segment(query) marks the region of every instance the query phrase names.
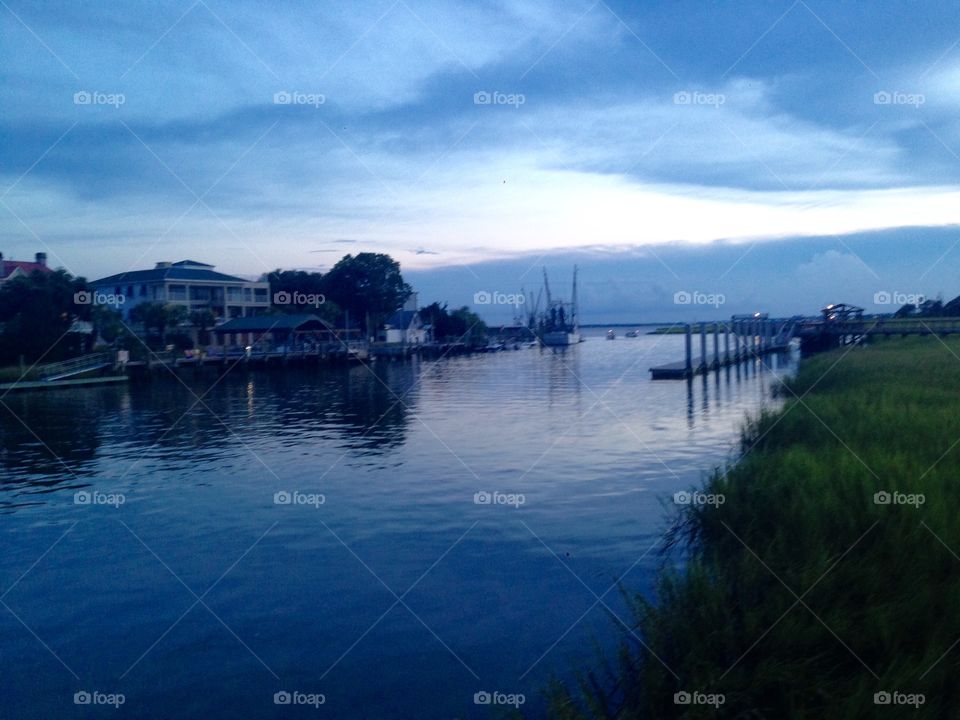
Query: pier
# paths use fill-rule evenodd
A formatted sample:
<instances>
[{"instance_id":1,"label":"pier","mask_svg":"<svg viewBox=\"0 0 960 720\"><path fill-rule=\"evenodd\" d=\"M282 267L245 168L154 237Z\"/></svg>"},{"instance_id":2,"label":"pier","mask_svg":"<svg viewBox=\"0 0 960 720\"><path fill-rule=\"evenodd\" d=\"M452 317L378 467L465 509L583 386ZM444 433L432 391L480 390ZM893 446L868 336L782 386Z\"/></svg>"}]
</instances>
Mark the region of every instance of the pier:
<instances>
[{"instance_id":1,"label":"pier","mask_svg":"<svg viewBox=\"0 0 960 720\"><path fill-rule=\"evenodd\" d=\"M712 352L708 350L707 323L699 323L699 360L695 361L693 350L693 325L684 324L685 346L685 358L680 361L650 368L652 379L683 379L692 377L768 354L787 350L795 333L799 319L775 320L759 313L751 316L735 316L728 322L713 323L712 342ZM721 334L723 339L721 352Z\"/></svg>"}]
</instances>

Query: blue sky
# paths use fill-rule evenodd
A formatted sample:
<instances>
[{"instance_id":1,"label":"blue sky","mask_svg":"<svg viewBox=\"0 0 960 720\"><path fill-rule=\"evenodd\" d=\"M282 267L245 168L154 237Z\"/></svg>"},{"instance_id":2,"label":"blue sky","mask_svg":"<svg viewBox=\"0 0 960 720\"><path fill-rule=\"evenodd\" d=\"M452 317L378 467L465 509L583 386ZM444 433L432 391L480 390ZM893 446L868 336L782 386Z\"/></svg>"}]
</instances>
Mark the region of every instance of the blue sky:
<instances>
[{"instance_id":1,"label":"blue sky","mask_svg":"<svg viewBox=\"0 0 960 720\"><path fill-rule=\"evenodd\" d=\"M0 2L0 252L17 259L46 250L52 263L91 278L188 256L249 277L276 267L325 268L345 252L382 251L397 257L426 300L472 303L475 293L536 288L544 264L562 287L574 261L581 266L583 317L595 321L689 319L757 309L780 313L811 312L827 301L853 301L873 309L877 293L959 295L960 138L960 21L950 3L722 2L416 2L404 0L364 3L173 1L128 3ZM510 319L510 307L477 307L494 323ZM677 293L724 302L676 303Z\"/></svg>"}]
</instances>

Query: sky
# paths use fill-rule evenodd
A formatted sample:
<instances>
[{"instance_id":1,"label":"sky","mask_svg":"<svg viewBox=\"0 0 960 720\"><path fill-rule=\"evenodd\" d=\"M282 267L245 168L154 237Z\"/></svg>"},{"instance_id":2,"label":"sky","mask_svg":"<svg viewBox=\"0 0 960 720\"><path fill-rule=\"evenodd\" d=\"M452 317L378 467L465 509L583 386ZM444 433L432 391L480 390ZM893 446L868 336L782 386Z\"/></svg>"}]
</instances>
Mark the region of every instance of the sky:
<instances>
[{"instance_id":1,"label":"sky","mask_svg":"<svg viewBox=\"0 0 960 720\"><path fill-rule=\"evenodd\" d=\"M213 263L222 271L253 278L277 267L325 270L344 254L368 251L391 253L425 302L471 305L492 323L510 321L521 287L535 297L546 266L556 293L568 293L573 264L579 266L581 317L585 322L683 321L760 310L780 315L811 314L828 302L852 302L881 313L900 299L960 295L960 18L953 3L726 2L508 1L261 2L205 0L27 2L0 0L0 251L13 260L47 252L51 264L91 279L187 258Z\"/></svg>"}]
</instances>

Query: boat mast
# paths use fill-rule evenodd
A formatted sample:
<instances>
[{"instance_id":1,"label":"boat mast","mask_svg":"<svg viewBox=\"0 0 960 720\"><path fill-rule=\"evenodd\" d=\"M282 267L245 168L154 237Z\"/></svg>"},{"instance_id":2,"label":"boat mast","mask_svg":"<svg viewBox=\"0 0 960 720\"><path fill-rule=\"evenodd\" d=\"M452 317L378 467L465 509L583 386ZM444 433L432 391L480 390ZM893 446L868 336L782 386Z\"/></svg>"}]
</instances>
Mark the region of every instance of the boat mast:
<instances>
[{"instance_id":1,"label":"boat mast","mask_svg":"<svg viewBox=\"0 0 960 720\"><path fill-rule=\"evenodd\" d=\"M577 267L575 264L573 273L572 306L571 311L572 317L571 322L574 332L578 332L578 309L577 286Z\"/></svg>"}]
</instances>

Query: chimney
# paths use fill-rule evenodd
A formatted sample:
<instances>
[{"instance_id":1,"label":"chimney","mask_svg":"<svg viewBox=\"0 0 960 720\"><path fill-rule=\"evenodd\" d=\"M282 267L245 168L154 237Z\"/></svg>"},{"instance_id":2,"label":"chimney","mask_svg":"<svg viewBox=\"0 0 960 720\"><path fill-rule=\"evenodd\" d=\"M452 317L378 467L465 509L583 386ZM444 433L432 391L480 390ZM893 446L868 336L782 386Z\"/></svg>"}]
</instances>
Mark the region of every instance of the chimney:
<instances>
[{"instance_id":1,"label":"chimney","mask_svg":"<svg viewBox=\"0 0 960 720\"><path fill-rule=\"evenodd\" d=\"M172 264L168 261L164 261L162 262L157 262L156 265L155 269L163 269L170 268Z\"/></svg>"},{"instance_id":2,"label":"chimney","mask_svg":"<svg viewBox=\"0 0 960 720\"><path fill-rule=\"evenodd\" d=\"M47 263L47 257L46 253L42 252L38 252L35 256L35 263L45 267Z\"/></svg>"}]
</instances>

